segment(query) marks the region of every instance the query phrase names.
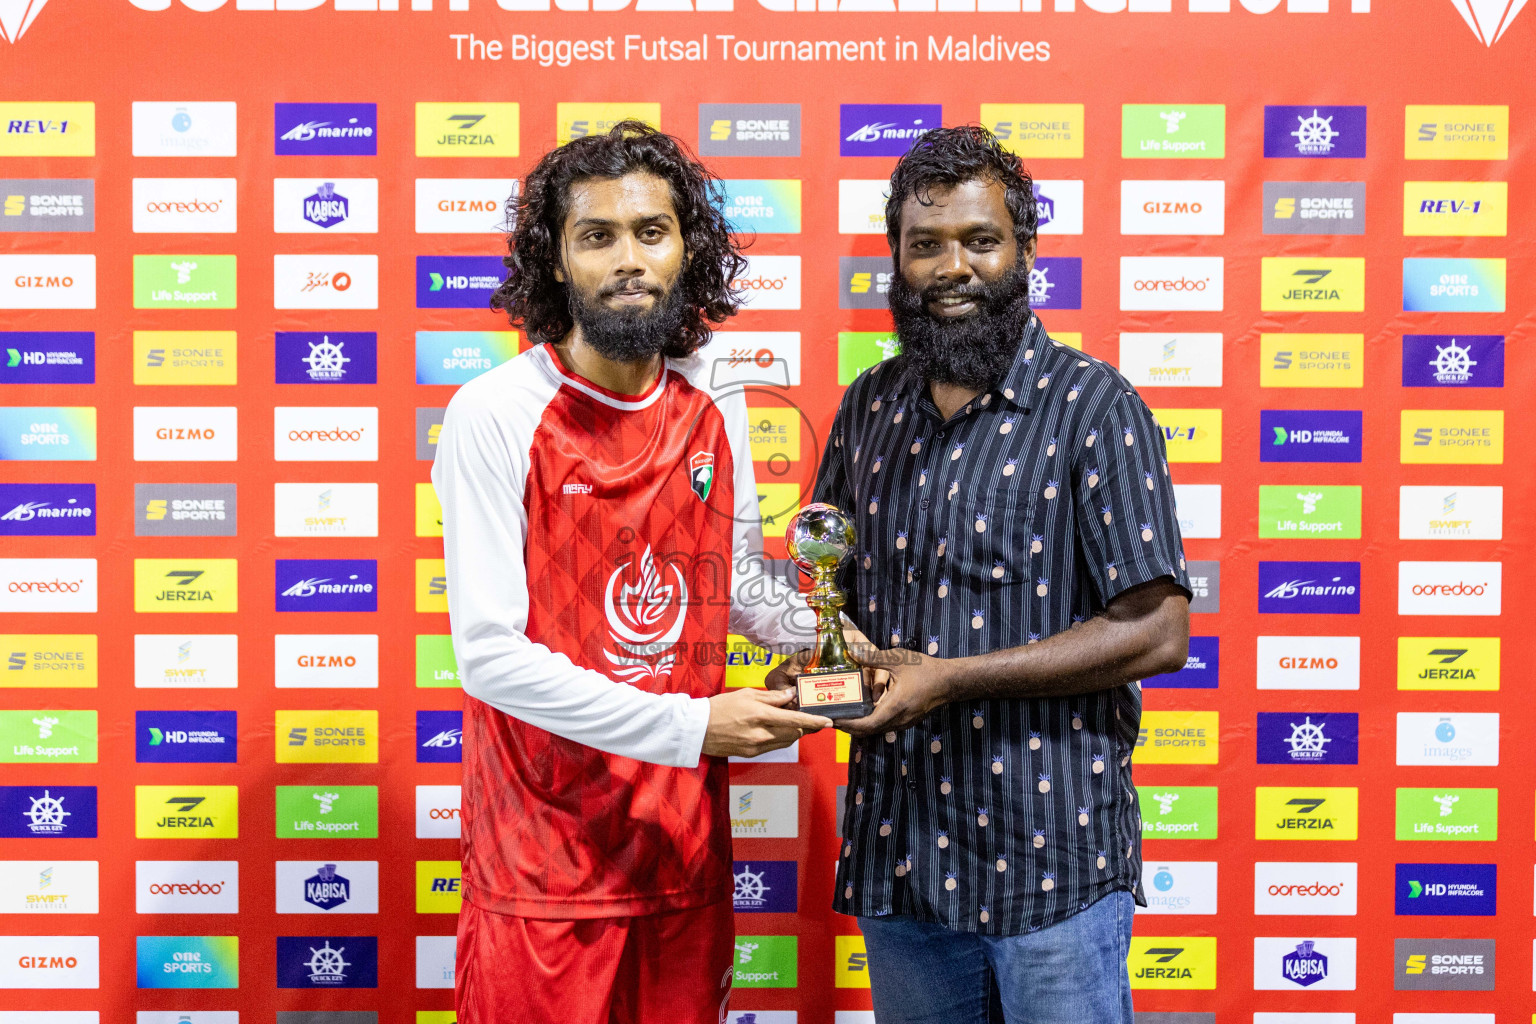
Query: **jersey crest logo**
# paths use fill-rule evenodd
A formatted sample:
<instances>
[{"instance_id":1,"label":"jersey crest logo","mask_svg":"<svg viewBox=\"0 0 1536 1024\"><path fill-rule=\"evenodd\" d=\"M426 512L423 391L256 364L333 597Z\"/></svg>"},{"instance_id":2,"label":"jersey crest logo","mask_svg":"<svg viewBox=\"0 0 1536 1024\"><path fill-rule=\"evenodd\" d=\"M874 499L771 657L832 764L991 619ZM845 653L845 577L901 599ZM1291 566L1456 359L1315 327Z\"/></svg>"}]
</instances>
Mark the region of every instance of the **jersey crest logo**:
<instances>
[{"instance_id":1,"label":"jersey crest logo","mask_svg":"<svg viewBox=\"0 0 1536 1024\"><path fill-rule=\"evenodd\" d=\"M610 577L605 589L604 606L611 639L618 653L605 647L603 653L612 666L611 674L627 684L643 679L657 681L669 677L677 657L676 653L667 653L679 640L684 626L688 594L684 577L674 564L667 566L675 582L667 585L657 568L651 548L647 545L639 561L638 577L632 585L623 580L628 564L619 566Z\"/></svg>"},{"instance_id":2,"label":"jersey crest logo","mask_svg":"<svg viewBox=\"0 0 1536 1024\"><path fill-rule=\"evenodd\" d=\"M706 451L701 451L695 453L690 459L689 465L690 475L690 485L693 491L701 501L706 501L712 486L714 471L714 454Z\"/></svg>"}]
</instances>

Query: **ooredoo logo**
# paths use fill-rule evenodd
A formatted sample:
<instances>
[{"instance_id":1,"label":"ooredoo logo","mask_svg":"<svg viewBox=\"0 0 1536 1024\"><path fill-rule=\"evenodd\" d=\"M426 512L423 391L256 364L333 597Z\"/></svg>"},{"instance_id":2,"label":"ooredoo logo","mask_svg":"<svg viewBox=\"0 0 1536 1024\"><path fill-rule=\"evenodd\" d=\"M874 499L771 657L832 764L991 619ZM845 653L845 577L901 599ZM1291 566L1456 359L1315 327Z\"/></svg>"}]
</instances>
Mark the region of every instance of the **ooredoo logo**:
<instances>
[{"instance_id":1,"label":"ooredoo logo","mask_svg":"<svg viewBox=\"0 0 1536 1024\"><path fill-rule=\"evenodd\" d=\"M97 561L93 559L0 559L0 612L95 612L97 608Z\"/></svg>"},{"instance_id":2,"label":"ooredoo logo","mask_svg":"<svg viewBox=\"0 0 1536 1024\"><path fill-rule=\"evenodd\" d=\"M1358 866L1356 862L1256 862L1254 870L1254 914L1259 915L1309 915L1354 916L1357 912Z\"/></svg>"},{"instance_id":3,"label":"ooredoo logo","mask_svg":"<svg viewBox=\"0 0 1536 1024\"><path fill-rule=\"evenodd\" d=\"M277 407L274 411L274 458L278 461L378 461L378 407L307 407Z\"/></svg>"},{"instance_id":4,"label":"ooredoo logo","mask_svg":"<svg viewBox=\"0 0 1536 1024\"><path fill-rule=\"evenodd\" d=\"M1125 310L1192 310L1219 311L1223 308L1224 262L1221 257L1122 257L1120 263L1120 309Z\"/></svg>"},{"instance_id":5,"label":"ooredoo logo","mask_svg":"<svg viewBox=\"0 0 1536 1024\"><path fill-rule=\"evenodd\" d=\"M732 286L737 292L744 308L754 310L797 310L801 308L801 258L797 256L748 256L748 266L743 275L732 282Z\"/></svg>"},{"instance_id":6,"label":"ooredoo logo","mask_svg":"<svg viewBox=\"0 0 1536 1024\"><path fill-rule=\"evenodd\" d=\"M134 178L133 183L133 229L135 233L233 233L237 231L237 178Z\"/></svg>"},{"instance_id":7,"label":"ooredoo logo","mask_svg":"<svg viewBox=\"0 0 1536 1024\"><path fill-rule=\"evenodd\" d=\"M433 785L416 786L416 834L418 838L460 838L460 814L461 790L459 786Z\"/></svg>"},{"instance_id":8,"label":"ooredoo logo","mask_svg":"<svg viewBox=\"0 0 1536 1024\"><path fill-rule=\"evenodd\" d=\"M1501 615L1502 562L1399 562L1398 611L1402 615Z\"/></svg>"}]
</instances>

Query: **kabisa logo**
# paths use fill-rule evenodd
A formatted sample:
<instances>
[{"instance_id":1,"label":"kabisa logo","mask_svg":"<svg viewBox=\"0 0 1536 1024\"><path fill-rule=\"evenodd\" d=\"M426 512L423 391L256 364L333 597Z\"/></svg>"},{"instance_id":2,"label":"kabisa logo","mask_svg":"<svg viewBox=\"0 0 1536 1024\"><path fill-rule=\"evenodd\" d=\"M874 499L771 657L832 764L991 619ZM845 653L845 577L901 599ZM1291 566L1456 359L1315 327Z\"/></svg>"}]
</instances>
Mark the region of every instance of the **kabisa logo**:
<instances>
[{"instance_id":1,"label":"kabisa logo","mask_svg":"<svg viewBox=\"0 0 1536 1024\"><path fill-rule=\"evenodd\" d=\"M1496 914L1497 890L1497 864L1398 863L1395 872L1395 914L1399 916L1492 916Z\"/></svg>"},{"instance_id":2,"label":"kabisa logo","mask_svg":"<svg viewBox=\"0 0 1536 1024\"><path fill-rule=\"evenodd\" d=\"M1295 950L1282 956L1280 968L1282 978L1303 987L1307 987L1328 978L1328 957L1316 950L1316 943L1310 939L1297 944Z\"/></svg>"},{"instance_id":3,"label":"kabisa logo","mask_svg":"<svg viewBox=\"0 0 1536 1024\"><path fill-rule=\"evenodd\" d=\"M700 103L698 118L698 153L702 156L761 156L800 157L801 113L800 104L765 103L751 104Z\"/></svg>"},{"instance_id":4,"label":"kabisa logo","mask_svg":"<svg viewBox=\"0 0 1536 1024\"><path fill-rule=\"evenodd\" d=\"M1259 565L1259 612L1264 613L1303 614L1358 614L1360 610L1361 565L1357 562L1261 561Z\"/></svg>"},{"instance_id":5,"label":"kabisa logo","mask_svg":"<svg viewBox=\"0 0 1536 1024\"><path fill-rule=\"evenodd\" d=\"M95 332L0 332L0 384L95 383Z\"/></svg>"},{"instance_id":6,"label":"kabisa logo","mask_svg":"<svg viewBox=\"0 0 1536 1024\"><path fill-rule=\"evenodd\" d=\"M1190 636L1185 665L1181 670L1170 673L1146 677L1141 682L1142 688L1217 688L1219 684L1219 636Z\"/></svg>"},{"instance_id":7,"label":"kabisa logo","mask_svg":"<svg viewBox=\"0 0 1536 1024\"><path fill-rule=\"evenodd\" d=\"M0 34L8 42L13 44L19 41L43 9L48 0L9 0L0 6Z\"/></svg>"},{"instance_id":8,"label":"kabisa logo","mask_svg":"<svg viewBox=\"0 0 1536 1024\"><path fill-rule=\"evenodd\" d=\"M1257 764L1358 764L1358 713L1313 713L1302 715L1284 712L1259 712L1257 727Z\"/></svg>"},{"instance_id":9,"label":"kabisa logo","mask_svg":"<svg viewBox=\"0 0 1536 1024\"><path fill-rule=\"evenodd\" d=\"M316 186L315 192L303 199L302 216L304 220L321 228L329 228L347 221L349 213L349 203L346 197L337 192L333 182L323 182Z\"/></svg>"},{"instance_id":10,"label":"kabisa logo","mask_svg":"<svg viewBox=\"0 0 1536 1024\"><path fill-rule=\"evenodd\" d=\"M665 583L663 571L658 569L651 549L648 544L637 560L627 560L613 571L604 590L604 605L611 643L603 652L611 667L610 672L623 682L660 681L669 677L679 654L670 650L677 644L685 624L688 605L688 589L685 577L676 564L667 563L665 569L673 582Z\"/></svg>"},{"instance_id":11,"label":"kabisa logo","mask_svg":"<svg viewBox=\"0 0 1536 1024\"><path fill-rule=\"evenodd\" d=\"M97 834L97 788L92 786L0 786L0 838L94 838Z\"/></svg>"},{"instance_id":12,"label":"kabisa logo","mask_svg":"<svg viewBox=\"0 0 1536 1024\"><path fill-rule=\"evenodd\" d=\"M40 484L0 484L0 536L96 536L96 509L95 484Z\"/></svg>"},{"instance_id":13,"label":"kabisa logo","mask_svg":"<svg viewBox=\"0 0 1536 1024\"><path fill-rule=\"evenodd\" d=\"M276 155L377 155L377 109L374 103L277 103L274 110Z\"/></svg>"},{"instance_id":14,"label":"kabisa logo","mask_svg":"<svg viewBox=\"0 0 1536 1024\"><path fill-rule=\"evenodd\" d=\"M373 332L280 332L275 332L275 382L281 384L374 384L377 379L377 334Z\"/></svg>"},{"instance_id":15,"label":"kabisa logo","mask_svg":"<svg viewBox=\"0 0 1536 1024\"><path fill-rule=\"evenodd\" d=\"M418 256L416 260L416 304L418 308L486 308L493 292L510 273L499 256Z\"/></svg>"},{"instance_id":16,"label":"kabisa logo","mask_svg":"<svg viewBox=\"0 0 1536 1024\"><path fill-rule=\"evenodd\" d=\"M1402 386L1407 387L1502 387L1504 382L1505 337L1500 335L1403 335Z\"/></svg>"},{"instance_id":17,"label":"kabisa logo","mask_svg":"<svg viewBox=\"0 0 1536 1024\"><path fill-rule=\"evenodd\" d=\"M775 912L794 913L797 908L798 864L794 861L736 861L733 870L735 881L734 906L735 912Z\"/></svg>"},{"instance_id":18,"label":"kabisa logo","mask_svg":"<svg viewBox=\"0 0 1536 1024\"><path fill-rule=\"evenodd\" d=\"M1491 48L1504 34L1525 5L1525 0L1451 0L1457 11L1479 41Z\"/></svg>"},{"instance_id":19,"label":"kabisa logo","mask_svg":"<svg viewBox=\"0 0 1536 1024\"><path fill-rule=\"evenodd\" d=\"M237 711L135 711L136 763L237 763Z\"/></svg>"},{"instance_id":20,"label":"kabisa logo","mask_svg":"<svg viewBox=\"0 0 1536 1024\"><path fill-rule=\"evenodd\" d=\"M306 902L324 910L329 910L346 903L351 898L351 884L348 878L337 873L336 864L323 864L316 869L316 873L304 881L303 897Z\"/></svg>"},{"instance_id":21,"label":"kabisa logo","mask_svg":"<svg viewBox=\"0 0 1536 1024\"><path fill-rule=\"evenodd\" d=\"M1364 158L1366 154L1366 106L1275 106L1267 105L1265 109L1264 138L1264 156L1268 158Z\"/></svg>"},{"instance_id":22,"label":"kabisa logo","mask_svg":"<svg viewBox=\"0 0 1536 1024\"><path fill-rule=\"evenodd\" d=\"M900 156L906 153L916 139L925 132L942 126L942 107L937 104L845 104L840 106L840 156Z\"/></svg>"},{"instance_id":23,"label":"kabisa logo","mask_svg":"<svg viewBox=\"0 0 1536 1024\"><path fill-rule=\"evenodd\" d=\"M22 231L33 232L90 232L95 230L95 196L93 179L0 179L0 232Z\"/></svg>"},{"instance_id":24,"label":"kabisa logo","mask_svg":"<svg viewBox=\"0 0 1536 1024\"><path fill-rule=\"evenodd\" d=\"M377 938L356 936L278 936L277 941L277 988L377 988Z\"/></svg>"},{"instance_id":25,"label":"kabisa logo","mask_svg":"<svg viewBox=\"0 0 1536 1024\"><path fill-rule=\"evenodd\" d=\"M1037 259L1029 274L1029 302L1032 309L1081 309L1082 261L1080 257L1042 257Z\"/></svg>"},{"instance_id":26,"label":"kabisa logo","mask_svg":"<svg viewBox=\"0 0 1536 1024\"><path fill-rule=\"evenodd\" d=\"M370 612L377 611L377 561L372 559L338 560L297 560L279 559L276 564L276 611L341 611Z\"/></svg>"},{"instance_id":27,"label":"kabisa logo","mask_svg":"<svg viewBox=\"0 0 1536 1024\"><path fill-rule=\"evenodd\" d=\"M1352 410L1261 410L1259 437L1261 462L1314 462L1357 463L1361 461L1363 412Z\"/></svg>"},{"instance_id":28,"label":"kabisa logo","mask_svg":"<svg viewBox=\"0 0 1536 1024\"><path fill-rule=\"evenodd\" d=\"M462 710L417 710L416 715L416 759L418 763L459 763L462 759L463 735Z\"/></svg>"}]
</instances>

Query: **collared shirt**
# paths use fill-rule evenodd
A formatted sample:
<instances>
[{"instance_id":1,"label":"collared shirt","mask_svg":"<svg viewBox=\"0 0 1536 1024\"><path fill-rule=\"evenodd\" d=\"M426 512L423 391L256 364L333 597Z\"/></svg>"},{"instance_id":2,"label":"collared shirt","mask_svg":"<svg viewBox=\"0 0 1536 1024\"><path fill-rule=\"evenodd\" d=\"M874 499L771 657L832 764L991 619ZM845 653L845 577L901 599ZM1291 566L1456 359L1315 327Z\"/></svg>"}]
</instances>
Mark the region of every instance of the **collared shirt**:
<instances>
[{"instance_id":1,"label":"collared shirt","mask_svg":"<svg viewBox=\"0 0 1536 1024\"><path fill-rule=\"evenodd\" d=\"M1189 589L1162 432L1136 390L1110 365L1052 341L1032 316L1014 362L999 384L944 421L923 382L899 356L861 374L843 396L821 463L814 497L854 513L857 548L841 576L849 615L874 643L951 659L1037 642L1102 611L1121 591L1164 576ZM850 915L907 914L965 931L1008 936L1053 924L1117 889L1139 894L1141 820L1130 768L1141 716L1140 687L1132 684L1081 696L956 702L940 706L914 728L853 741L834 908Z\"/></svg>"}]
</instances>

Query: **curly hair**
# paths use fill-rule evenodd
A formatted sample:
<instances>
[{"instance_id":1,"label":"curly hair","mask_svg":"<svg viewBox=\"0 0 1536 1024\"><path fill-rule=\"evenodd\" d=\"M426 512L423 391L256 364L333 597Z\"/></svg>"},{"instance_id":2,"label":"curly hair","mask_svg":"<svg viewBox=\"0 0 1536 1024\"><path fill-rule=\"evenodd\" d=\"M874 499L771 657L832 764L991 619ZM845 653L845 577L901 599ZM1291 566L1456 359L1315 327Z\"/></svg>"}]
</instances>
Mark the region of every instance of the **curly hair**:
<instances>
[{"instance_id":1,"label":"curly hair","mask_svg":"<svg viewBox=\"0 0 1536 1024\"><path fill-rule=\"evenodd\" d=\"M489 307L502 310L535 341L557 341L573 328L567 285L556 279L555 271L563 265L562 234L573 186L590 179L616 179L632 172L649 172L667 181L687 253L678 283L685 311L681 336L662 350L667 357L686 357L708 341L714 327L736 313L742 301L730 285L748 266L721 210L725 200L724 186L675 139L638 120L622 120L606 133L577 138L543 156L507 203L508 255L502 260L512 273L492 294Z\"/></svg>"},{"instance_id":2,"label":"curly hair","mask_svg":"<svg viewBox=\"0 0 1536 1024\"><path fill-rule=\"evenodd\" d=\"M1021 250L1037 234L1037 211L1032 179L1019 157L1007 151L990 131L976 124L929 130L920 136L899 160L890 180L890 194L886 204L887 238L895 264L899 267L900 210L909 197L915 197L921 205L932 205L931 191L936 188L950 188L971 180L994 181L1003 186L1005 202L1012 219L1016 242Z\"/></svg>"}]
</instances>

